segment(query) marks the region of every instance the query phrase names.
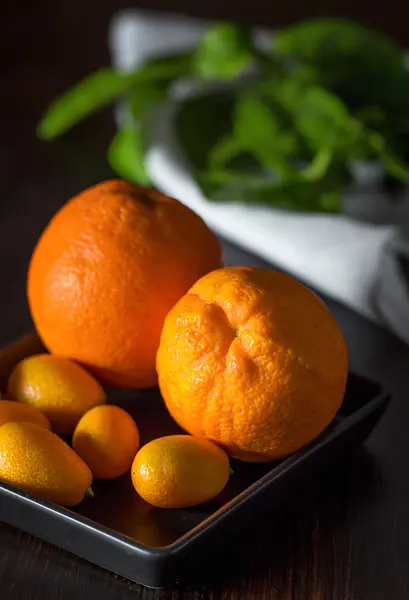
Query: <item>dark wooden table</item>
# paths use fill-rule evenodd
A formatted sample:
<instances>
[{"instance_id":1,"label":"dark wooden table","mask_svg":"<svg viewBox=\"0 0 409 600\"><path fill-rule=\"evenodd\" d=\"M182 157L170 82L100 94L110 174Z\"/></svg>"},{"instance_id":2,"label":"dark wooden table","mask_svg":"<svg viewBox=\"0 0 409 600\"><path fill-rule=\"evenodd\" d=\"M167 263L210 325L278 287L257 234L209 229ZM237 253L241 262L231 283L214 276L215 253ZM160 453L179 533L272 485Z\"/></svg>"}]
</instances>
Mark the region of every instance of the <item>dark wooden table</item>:
<instances>
[{"instance_id":1,"label":"dark wooden table","mask_svg":"<svg viewBox=\"0 0 409 600\"><path fill-rule=\"evenodd\" d=\"M234 547L221 554L217 567L205 565L188 583L167 591L152 591L126 581L21 532L0 523L0 598L7 600L96 600L168 598L173 600L204 599L238 600L255 598L285 600L407 600L409 594L409 349L390 334L331 301L330 305L344 332L349 346L351 369L382 382L393 394L392 405L363 450L284 507L280 514L272 514L261 523L255 522ZM2 283L0 297L0 340L3 344L25 332L31 326L25 298L25 273L32 248L49 217L71 194L111 174L104 160L104 151L113 130L111 116L103 115L52 145L39 143L35 138L34 125L44 104L56 92L105 57L91 53L72 70L69 46L54 55L46 52L44 42L36 44L33 29L39 35L33 11L27 10L20 18L26 18L26 36L21 37L21 26L15 31L9 27L1 42L9 49L7 67L3 68L2 109L0 116L0 275ZM259 264L258 260L226 244L226 253L230 263ZM27 60L27 52L33 52L33 61ZM54 36L63 34L56 28Z\"/></svg>"}]
</instances>

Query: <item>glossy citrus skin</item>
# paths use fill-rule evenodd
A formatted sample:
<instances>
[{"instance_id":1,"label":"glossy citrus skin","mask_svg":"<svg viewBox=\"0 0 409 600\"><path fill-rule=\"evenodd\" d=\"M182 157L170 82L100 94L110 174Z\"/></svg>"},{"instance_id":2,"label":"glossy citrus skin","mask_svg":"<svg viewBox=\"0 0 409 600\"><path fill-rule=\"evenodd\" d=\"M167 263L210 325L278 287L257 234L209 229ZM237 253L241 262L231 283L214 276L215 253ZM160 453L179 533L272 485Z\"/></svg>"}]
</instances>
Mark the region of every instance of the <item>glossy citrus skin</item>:
<instances>
[{"instance_id":1,"label":"glossy citrus skin","mask_svg":"<svg viewBox=\"0 0 409 600\"><path fill-rule=\"evenodd\" d=\"M151 189L135 186L120 180L104 181L86 190L69 201L52 219L35 248L28 273L28 297L31 311L37 330L46 346L53 353L75 359L93 370L101 380L108 384L127 387L149 387L156 384L155 359L162 325L167 312L198 278L221 265L221 248L216 238L199 216L177 201Z\"/></svg>"},{"instance_id":2,"label":"glossy citrus skin","mask_svg":"<svg viewBox=\"0 0 409 600\"><path fill-rule=\"evenodd\" d=\"M130 470L134 458L139 447L139 432L136 424L132 417L122 408L112 405L104 405L93 408L82 417L75 430L73 437L73 448L88 465L96 478L107 479L117 478Z\"/></svg>"},{"instance_id":3,"label":"glossy citrus skin","mask_svg":"<svg viewBox=\"0 0 409 600\"><path fill-rule=\"evenodd\" d=\"M318 435L331 421L342 403L347 379L347 351L345 341L336 322L322 301L308 289L289 276L274 271L247 267L235 267L218 270L200 279L168 314L163 329L157 360L160 389L169 411L178 423L191 434L209 438L226 448L231 455L250 461L274 460L292 453Z\"/></svg>"},{"instance_id":4,"label":"glossy citrus skin","mask_svg":"<svg viewBox=\"0 0 409 600\"><path fill-rule=\"evenodd\" d=\"M8 484L47 500L63 506L69 507L78 504L83 498L87 489L92 484L92 474L89 468L73 450L55 434L43 428L28 422L13 422L0 426L0 480Z\"/></svg>"},{"instance_id":5,"label":"glossy citrus skin","mask_svg":"<svg viewBox=\"0 0 409 600\"><path fill-rule=\"evenodd\" d=\"M198 505L211 499L220 493L227 483L230 475L229 461L225 452L214 444L206 440L185 435L175 435L155 439L140 449L132 465L132 479L135 489L144 500L155 506L163 508L180 508Z\"/></svg>"},{"instance_id":6,"label":"glossy citrus skin","mask_svg":"<svg viewBox=\"0 0 409 600\"><path fill-rule=\"evenodd\" d=\"M106 402L106 394L96 379L83 368L70 360L47 354L42 354L29 357L18 363L12 372L8 381L7 392L9 396L18 401L33 406L43 412L50 421L53 431L60 434L67 434L72 433L79 420L90 408Z\"/></svg>"},{"instance_id":7,"label":"glossy citrus skin","mask_svg":"<svg viewBox=\"0 0 409 600\"><path fill-rule=\"evenodd\" d=\"M0 426L1 426L8 422L27 421L49 430L51 427L49 422L46 416L36 408L32 406L15 401L5 400L0 400Z\"/></svg>"}]
</instances>

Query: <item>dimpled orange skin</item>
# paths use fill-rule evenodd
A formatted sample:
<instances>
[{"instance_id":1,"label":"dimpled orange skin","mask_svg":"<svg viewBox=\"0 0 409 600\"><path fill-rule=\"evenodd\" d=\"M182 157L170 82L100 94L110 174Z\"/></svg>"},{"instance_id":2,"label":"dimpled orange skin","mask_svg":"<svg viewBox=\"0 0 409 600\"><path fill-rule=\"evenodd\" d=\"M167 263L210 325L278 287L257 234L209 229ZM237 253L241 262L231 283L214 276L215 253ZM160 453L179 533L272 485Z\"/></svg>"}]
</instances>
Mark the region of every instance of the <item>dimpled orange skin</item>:
<instances>
[{"instance_id":1,"label":"dimpled orange skin","mask_svg":"<svg viewBox=\"0 0 409 600\"><path fill-rule=\"evenodd\" d=\"M220 493L227 483L230 475L229 460L225 452L214 444L206 440L185 435L175 435L155 439L140 449L132 465L132 479L135 489L144 500L157 507L164 508L180 508L198 505L211 499Z\"/></svg>"},{"instance_id":2,"label":"dimpled orange skin","mask_svg":"<svg viewBox=\"0 0 409 600\"><path fill-rule=\"evenodd\" d=\"M112 405L106 405L93 408L82 417L75 430L73 437L73 448L90 468L95 478L108 479L113 479L121 476L130 470L134 458L139 447L139 433L136 423L128 413L120 407Z\"/></svg>"},{"instance_id":3,"label":"dimpled orange skin","mask_svg":"<svg viewBox=\"0 0 409 600\"><path fill-rule=\"evenodd\" d=\"M53 431L60 434L67 434L72 433L79 420L90 408L106 402L106 396L103 389L93 376L80 366L68 359L47 354L42 354L29 357L17 364L8 379L7 392L11 398L34 407L44 413L50 421Z\"/></svg>"},{"instance_id":4,"label":"dimpled orange skin","mask_svg":"<svg viewBox=\"0 0 409 600\"><path fill-rule=\"evenodd\" d=\"M221 445L233 456L249 461L275 460L290 454L317 436L331 421L342 403L347 379L347 351L345 342L337 323L321 300L307 288L291 277L276 271L246 267L232 267L213 272L199 280L168 314L163 328L157 361L160 388L169 411L183 429L194 435L206 437Z\"/></svg>"},{"instance_id":5,"label":"dimpled orange skin","mask_svg":"<svg viewBox=\"0 0 409 600\"><path fill-rule=\"evenodd\" d=\"M73 450L55 434L43 428L28 422L13 422L0 426L0 480L8 484L46 500L68 507L77 505L84 497L86 491L92 483L92 474L89 468Z\"/></svg>"},{"instance_id":6,"label":"dimpled orange skin","mask_svg":"<svg viewBox=\"0 0 409 600\"><path fill-rule=\"evenodd\" d=\"M51 429L50 423L45 415L39 410L32 406L15 401L7 400L0 400L0 426L1 426L8 422L27 421L49 430Z\"/></svg>"},{"instance_id":7,"label":"dimpled orange skin","mask_svg":"<svg viewBox=\"0 0 409 600\"><path fill-rule=\"evenodd\" d=\"M104 181L86 190L69 201L54 217L42 235L33 253L28 274L28 298L32 316L40 337L51 352L77 360L92 370L103 383L124 387L150 387L156 384L155 358L164 319L169 310L199 277L221 265L221 247L216 238L199 216L179 202L151 189L135 186L120 180Z\"/></svg>"}]
</instances>

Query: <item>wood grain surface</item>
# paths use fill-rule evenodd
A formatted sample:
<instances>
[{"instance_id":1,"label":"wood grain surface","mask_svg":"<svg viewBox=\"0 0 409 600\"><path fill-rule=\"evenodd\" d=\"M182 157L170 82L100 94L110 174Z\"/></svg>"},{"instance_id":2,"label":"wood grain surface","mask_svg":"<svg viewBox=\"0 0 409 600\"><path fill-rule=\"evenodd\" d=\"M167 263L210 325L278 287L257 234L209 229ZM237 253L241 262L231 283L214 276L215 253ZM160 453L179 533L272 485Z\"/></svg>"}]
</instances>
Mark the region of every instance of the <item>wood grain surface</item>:
<instances>
[{"instance_id":1,"label":"wood grain surface","mask_svg":"<svg viewBox=\"0 0 409 600\"><path fill-rule=\"evenodd\" d=\"M409 434L409 348L385 331L359 317L347 309L330 302L330 306L344 331L349 346L351 367L357 372L380 381L394 395L391 406L365 447L345 463L289 502L278 514L272 514L259 524L257 514L235 543L191 576L190 581L168 590L150 590L122 579L8 526L0 524L0 598L7 600L110 600L118 599L227 600L253 599L304 600L406 600L409 596ZM76 0L61 10L62 2L17 3L15 10L3 21L0 52L3 61L2 110L0 114L0 167L1 185L0 208L0 340L1 346L28 331L31 325L25 297L25 274L32 249L47 220L66 199L82 188L111 175L103 156L114 127L109 113L98 116L72 134L52 144L39 143L35 136L35 124L46 102L80 75L106 61L105 33L106 23L114 3L102 2L99 14L95 2L81 3ZM226 243L226 258L230 264L261 264L258 260Z\"/></svg>"}]
</instances>

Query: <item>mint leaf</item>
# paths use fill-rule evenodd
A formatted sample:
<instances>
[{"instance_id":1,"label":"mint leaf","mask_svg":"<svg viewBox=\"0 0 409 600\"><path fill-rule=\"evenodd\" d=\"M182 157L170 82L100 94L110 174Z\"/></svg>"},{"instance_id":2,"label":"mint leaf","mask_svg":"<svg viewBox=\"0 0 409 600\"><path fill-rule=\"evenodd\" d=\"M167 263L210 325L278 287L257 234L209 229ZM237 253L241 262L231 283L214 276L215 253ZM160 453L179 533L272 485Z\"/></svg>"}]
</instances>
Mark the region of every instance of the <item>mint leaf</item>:
<instances>
[{"instance_id":1,"label":"mint leaf","mask_svg":"<svg viewBox=\"0 0 409 600\"><path fill-rule=\"evenodd\" d=\"M193 59L193 69L195 74L201 78L208 79L231 79L236 77L248 69L254 62L254 56L250 30L235 24L229 23L218 23L209 29L205 34L194 54Z\"/></svg>"},{"instance_id":2,"label":"mint leaf","mask_svg":"<svg viewBox=\"0 0 409 600\"><path fill-rule=\"evenodd\" d=\"M351 116L343 102L331 93L317 86L313 86L305 89L298 99L294 98L292 110L297 130L308 142L316 152L324 148L333 152L348 152L350 147L356 143L361 133L361 124Z\"/></svg>"},{"instance_id":3,"label":"mint leaf","mask_svg":"<svg viewBox=\"0 0 409 600\"><path fill-rule=\"evenodd\" d=\"M216 169L220 168L234 160L239 155L244 151L241 144L233 133L223 138L210 149L209 156L209 164L211 168Z\"/></svg>"},{"instance_id":4,"label":"mint leaf","mask_svg":"<svg viewBox=\"0 0 409 600\"><path fill-rule=\"evenodd\" d=\"M235 121L234 125L235 135L243 147L254 152L265 166L275 166L277 157L288 156L294 156L298 150L298 143L292 131L286 127L285 123L281 116L259 96L251 94L241 94L238 99L235 111Z\"/></svg>"},{"instance_id":5,"label":"mint leaf","mask_svg":"<svg viewBox=\"0 0 409 600\"><path fill-rule=\"evenodd\" d=\"M89 114L104 106L128 90L134 83L134 75L124 75L110 68L106 68L96 72L81 81L67 92L58 98L50 105L39 123L37 133L41 139L52 139L65 132L82 119Z\"/></svg>"},{"instance_id":6,"label":"mint leaf","mask_svg":"<svg viewBox=\"0 0 409 600\"><path fill-rule=\"evenodd\" d=\"M210 163L214 166L222 166L228 164L245 153L252 155L263 168L271 170L280 178L295 177L296 171L288 159L293 157L297 150L297 141L291 131L287 130L279 116L273 112L267 104L260 98L252 94L239 94L235 107L233 131L230 137L223 138L212 150L210 154Z\"/></svg>"},{"instance_id":7,"label":"mint leaf","mask_svg":"<svg viewBox=\"0 0 409 600\"><path fill-rule=\"evenodd\" d=\"M324 66L330 64L335 57L346 56L354 53L365 44L369 30L355 22L340 18L319 18L299 22L277 31L274 36L274 49L280 55L295 57L304 61ZM371 36L376 35L371 32Z\"/></svg>"},{"instance_id":8,"label":"mint leaf","mask_svg":"<svg viewBox=\"0 0 409 600\"><path fill-rule=\"evenodd\" d=\"M405 110L409 91L409 73L404 64L403 55L398 46L387 36L345 19L318 19L299 23L283 29L276 34L274 41L275 50L279 56L295 59L299 65L307 65L314 69L322 85L337 93L344 102L352 109L358 109L368 105L384 107L388 112Z\"/></svg>"},{"instance_id":9,"label":"mint leaf","mask_svg":"<svg viewBox=\"0 0 409 600\"><path fill-rule=\"evenodd\" d=\"M252 154L264 168L268 169L282 181L299 179L312 180L319 179L329 167L335 155L348 155L361 133L361 126L349 113L341 101L330 93L316 86L305 86L291 81L283 80L271 84L271 89L261 87L258 93L242 93L237 100L234 115L234 131L231 136L223 139L212 149L210 156L213 167L227 166L232 159L246 151ZM263 96L263 91L270 91L270 99ZM301 169L302 162L308 164Z\"/></svg>"},{"instance_id":10,"label":"mint leaf","mask_svg":"<svg viewBox=\"0 0 409 600\"><path fill-rule=\"evenodd\" d=\"M66 132L74 125L90 114L109 104L135 87L136 90L139 85L153 84L152 82L160 81L168 83L174 79L190 72L190 54L180 54L169 57L162 57L151 60L134 72L126 73L121 73L111 68L102 69L85 78L64 94L57 98L47 109L38 126L37 130L39 137L46 140L54 138Z\"/></svg>"},{"instance_id":11,"label":"mint leaf","mask_svg":"<svg viewBox=\"0 0 409 600\"><path fill-rule=\"evenodd\" d=\"M368 137L370 145L382 163L385 171L403 183L409 184L409 164L403 159L398 156L388 145L387 141L382 136L375 132L369 132Z\"/></svg>"},{"instance_id":12,"label":"mint leaf","mask_svg":"<svg viewBox=\"0 0 409 600\"><path fill-rule=\"evenodd\" d=\"M141 130L138 126L130 125L119 130L116 134L108 150L108 159L111 166L122 178L141 185L150 185L151 181L145 166L144 153L144 142Z\"/></svg>"},{"instance_id":13,"label":"mint leaf","mask_svg":"<svg viewBox=\"0 0 409 600\"><path fill-rule=\"evenodd\" d=\"M170 81L176 78L190 75L192 71L192 55L188 52L177 53L166 56L162 56L151 59L141 66L140 69L134 72L136 79L141 82L150 82L158 80L166 81Z\"/></svg>"},{"instance_id":14,"label":"mint leaf","mask_svg":"<svg viewBox=\"0 0 409 600\"><path fill-rule=\"evenodd\" d=\"M288 129L298 143L293 149L293 155L295 159L311 160L317 153L326 152L331 152L335 155L348 156L359 142L362 146L363 127L359 120L355 119L343 102L333 93L315 84L306 83L290 76L273 81L261 82L257 89L260 95L282 122L290 121L292 125Z\"/></svg>"},{"instance_id":15,"label":"mint leaf","mask_svg":"<svg viewBox=\"0 0 409 600\"><path fill-rule=\"evenodd\" d=\"M302 179L310 182L319 180L323 178L326 174L331 166L333 158L332 152L328 148L323 148L317 152L317 153L311 161L305 168L301 170L300 174Z\"/></svg>"},{"instance_id":16,"label":"mint leaf","mask_svg":"<svg viewBox=\"0 0 409 600\"><path fill-rule=\"evenodd\" d=\"M128 93L127 104L131 114L136 121L139 121L145 118L148 112L157 104L166 100L167 96L168 83L161 81L152 84L136 86Z\"/></svg>"},{"instance_id":17,"label":"mint leaf","mask_svg":"<svg viewBox=\"0 0 409 600\"><path fill-rule=\"evenodd\" d=\"M305 212L339 212L341 206L342 190L345 174L342 170L337 173L333 172L320 180L311 182L299 180L281 182L272 180L266 177L254 177L237 173L230 174L224 171L201 173L198 177L198 181L205 195L212 201L237 202L266 205L274 207Z\"/></svg>"},{"instance_id":18,"label":"mint leaf","mask_svg":"<svg viewBox=\"0 0 409 600\"><path fill-rule=\"evenodd\" d=\"M114 170L122 177L130 181L143 185L150 185L151 181L145 166L145 154L147 146L147 127L149 114L156 104L167 98L168 81L164 80L157 82L135 86L128 94L126 104L130 114L129 124L119 129L112 142L108 151L108 160Z\"/></svg>"},{"instance_id":19,"label":"mint leaf","mask_svg":"<svg viewBox=\"0 0 409 600\"><path fill-rule=\"evenodd\" d=\"M234 102L234 95L230 93L213 93L189 99L181 104L177 112L175 119L176 135L194 170L204 170L208 168L212 149L232 132L232 121Z\"/></svg>"}]
</instances>

